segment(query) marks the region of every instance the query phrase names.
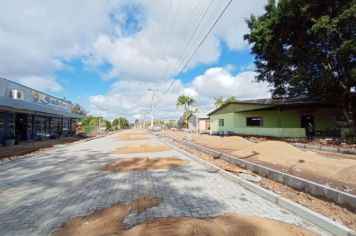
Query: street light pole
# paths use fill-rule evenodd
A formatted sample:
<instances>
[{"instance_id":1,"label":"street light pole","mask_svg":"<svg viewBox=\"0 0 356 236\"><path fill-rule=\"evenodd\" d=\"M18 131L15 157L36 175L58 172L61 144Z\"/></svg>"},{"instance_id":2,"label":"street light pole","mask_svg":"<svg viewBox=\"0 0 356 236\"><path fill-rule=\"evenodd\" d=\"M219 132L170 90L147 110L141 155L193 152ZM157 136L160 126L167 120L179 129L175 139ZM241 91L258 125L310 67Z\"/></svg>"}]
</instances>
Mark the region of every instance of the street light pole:
<instances>
[{"instance_id":1,"label":"street light pole","mask_svg":"<svg viewBox=\"0 0 356 236\"><path fill-rule=\"evenodd\" d=\"M154 108L154 102L155 92L159 91L160 90L156 89L149 88L148 91L152 91L152 95L151 110L151 130L153 130L153 124L154 114L153 116Z\"/></svg>"}]
</instances>

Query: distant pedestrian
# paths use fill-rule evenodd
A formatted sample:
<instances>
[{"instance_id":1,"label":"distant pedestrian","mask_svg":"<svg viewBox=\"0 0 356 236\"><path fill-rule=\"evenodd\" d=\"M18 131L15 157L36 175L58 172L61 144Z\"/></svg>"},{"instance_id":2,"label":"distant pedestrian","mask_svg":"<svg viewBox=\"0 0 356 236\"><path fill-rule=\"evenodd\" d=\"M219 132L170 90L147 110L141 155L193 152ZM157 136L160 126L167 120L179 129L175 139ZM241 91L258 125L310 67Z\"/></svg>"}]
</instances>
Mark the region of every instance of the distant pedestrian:
<instances>
[{"instance_id":1,"label":"distant pedestrian","mask_svg":"<svg viewBox=\"0 0 356 236\"><path fill-rule=\"evenodd\" d=\"M310 123L308 123L305 128L306 135L308 140L312 141L313 140L314 132L314 128L312 124Z\"/></svg>"}]
</instances>

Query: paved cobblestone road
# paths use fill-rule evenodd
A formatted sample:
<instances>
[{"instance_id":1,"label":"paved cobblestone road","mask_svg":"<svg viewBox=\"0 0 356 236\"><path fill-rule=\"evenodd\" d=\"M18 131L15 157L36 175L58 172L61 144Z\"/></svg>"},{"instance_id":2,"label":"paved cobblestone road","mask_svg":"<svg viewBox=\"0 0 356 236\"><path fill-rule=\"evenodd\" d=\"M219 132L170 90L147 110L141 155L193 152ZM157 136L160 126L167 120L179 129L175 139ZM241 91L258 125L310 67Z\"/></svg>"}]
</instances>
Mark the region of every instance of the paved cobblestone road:
<instances>
[{"instance_id":1,"label":"paved cobblestone road","mask_svg":"<svg viewBox=\"0 0 356 236\"><path fill-rule=\"evenodd\" d=\"M215 173L210 172L207 168L174 150L164 152L117 155L108 154L113 150L128 143L152 143L157 141L152 139L148 140L126 142L117 140L114 135L107 137L79 143L60 148L28 158L12 161L0 164L0 235L50 235L52 231L69 219L75 216L89 214L98 209L108 207L115 203L127 203L135 199L138 195L146 193L151 197L164 197L164 202L158 206L147 210L143 213L130 215L124 222L129 226L153 218L169 216L188 216L201 217L212 216L235 212L241 214L262 216L291 223L311 230L323 235L329 234L311 223L268 201ZM123 157L160 157L173 155L190 160L189 167L163 170L118 173L104 172L97 169L101 166Z\"/></svg>"}]
</instances>

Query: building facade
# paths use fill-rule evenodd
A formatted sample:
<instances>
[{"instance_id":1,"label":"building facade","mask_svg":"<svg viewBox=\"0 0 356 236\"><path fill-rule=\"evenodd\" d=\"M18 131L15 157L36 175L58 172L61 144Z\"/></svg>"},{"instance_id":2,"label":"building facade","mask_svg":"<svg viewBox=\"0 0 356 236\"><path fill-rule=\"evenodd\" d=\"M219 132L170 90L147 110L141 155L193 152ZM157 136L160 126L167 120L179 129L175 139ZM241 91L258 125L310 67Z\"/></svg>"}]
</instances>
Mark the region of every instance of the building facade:
<instances>
[{"instance_id":1,"label":"building facade","mask_svg":"<svg viewBox=\"0 0 356 236\"><path fill-rule=\"evenodd\" d=\"M308 123L312 124L315 130L315 134L321 136L340 136L348 130L339 125L342 121L343 117L341 110L335 106L324 104L319 101L312 100L304 98L298 98L296 99L269 99L249 100L232 102L221 107L209 113L212 132L227 132L236 134L247 135L282 137L305 137L305 127Z\"/></svg>"},{"instance_id":2,"label":"building facade","mask_svg":"<svg viewBox=\"0 0 356 236\"><path fill-rule=\"evenodd\" d=\"M188 129L189 129L195 132L201 132L207 130L209 130L210 126L210 122L209 117L206 113L191 113L188 117L187 122L188 120Z\"/></svg>"},{"instance_id":3,"label":"building facade","mask_svg":"<svg viewBox=\"0 0 356 236\"><path fill-rule=\"evenodd\" d=\"M72 113L72 103L68 101L54 97L0 77L0 145L5 143L5 139L15 136L16 142L35 140L33 141L71 135L75 132L75 124L78 119L84 118L83 115Z\"/></svg>"}]
</instances>

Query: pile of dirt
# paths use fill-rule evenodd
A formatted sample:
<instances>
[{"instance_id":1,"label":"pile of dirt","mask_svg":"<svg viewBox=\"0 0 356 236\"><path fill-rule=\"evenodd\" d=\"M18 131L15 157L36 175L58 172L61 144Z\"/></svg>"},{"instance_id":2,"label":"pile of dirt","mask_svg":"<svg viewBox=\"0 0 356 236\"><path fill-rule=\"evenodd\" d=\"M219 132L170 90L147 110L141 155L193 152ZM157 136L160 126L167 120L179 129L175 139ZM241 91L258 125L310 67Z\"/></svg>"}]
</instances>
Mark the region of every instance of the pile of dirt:
<instances>
[{"instance_id":1,"label":"pile of dirt","mask_svg":"<svg viewBox=\"0 0 356 236\"><path fill-rule=\"evenodd\" d=\"M268 141L264 142L261 142L237 151L232 152L233 155L242 158L246 158L254 160L259 160L267 163L281 166L287 169L296 172L311 173L318 176L323 176L352 185L356 184L356 160L346 159L336 159L323 157L315 153L303 151L285 142L277 141Z\"/></svg>"},{"instance_id":2,"label":"pile of dirt","mask_svg":"<svg viewBox=\"0 0 356 236\"><path fill-rule=\"evenodd\" d=\"M258 183L262 187L272 191L297 203L302 205L323 215L333 219L338 222L356 231L356 214L353 212L347 210L347 209L330 202L319 199L306 193L300 192L292 188L277 182L264 178ZM190 153L219 167L228 171L240 173L245 170L224 160L216 159L209 155L205 153L181 144L176 142L171 142L176 146Z\"/></svg>"},{"instance_id":3,"label":"pile of dirt","mask_svg":"<svg viewBox=\"0 0 356 236\"><path fill-rule=\"evenodd\" d=\"M123 147L119 148L112 152L112 154L122 154L137 153L156 152L166 151L170 150L165 146L160 144L130 144Z\"/></svg>"},{"instance_id":4,"label":"pile of dirt","mask_svg":"<svg viewBox=\"0 0 356 236\"><path fill-rule=\"evenodd\" d=\"M189 163L189 161L177 158L178 157L166 157L154 159L152 159L145 157L147 158L131 158L120 160L116 162L106 165L102 168L102 170L114 172L133 171L140 171L150 169L167 169L187 166Z\"/></svg>"},{"instance_id":5,"label":"pile of dirt","mask_svg":"<svg viewBox=\"0 0 356 236\"><path fill-rule=\"evenodd\" d=\"M106 235L121 235L125 231L125 227L123 221L130 213L135 212L142 212L149 208L159 205L163 200L160 198L148 198L144 195L127 205L119 204L115 204L111 207L99 210L90 215L86 216L79 216L74 218L63 224L61 228L51 234L54 236L67 236L71 235L75 236Z\"/></svg>"},{"instance_id":6,"label":"pile of dirt","mask_svg":"<svg viewBox=\"0 0 356 236\"><path fill-rule=\"evenodd\" d=\"M189 134L182 132L163 131L163 135L175 138L180 139L186 135L192 135L192 142L209 148L241 158L244 158L252 162L310 180L316 182L334 187L343 191L345 189L349 192L356 193L356 158L338 154L328 155L309 151L301 150L285 142L277 141L264 141L261 139L252 140L253 142L238 136L224 137L204 135L194 134Z\"/></svg>"},{"instance_id":7,"label":"pile of dirt","mask_svg":"<svg viewBox=\"0 0 356 236\"><path fill-rule=\"evenodd\" d=\"M230 235L269 236L296 235L300 236L317 235L309 231L287 223L260 217L250 216L244 216L236 214L230 214L209 218L175 217L154 219L135 226L126 230L123 221L129 214L136 211L141 213L147 209L159 205L163 200L159 198L148 198L142 195L140 198L127 205L116 204L108 208L97 211L91 215L76 217L70 220L62 226L62 228L54 232L52 236L68 236L73 235L77 236L108 235L139 236L139 235L152 236L163 235L168 236L179 235L183 236L200 235L209 235L213 236Z\"/></svg>"},{"instance_id":8,"label":"pile of dirt","mask_svg":"<svg viewBox=\"0 0 356 236\"><path fill-rule=\"evenodd\" d=\"M188 139L193 141L195 143L200 144L207 147L214 148L221 150L227 151L231 151L248 147L249 146L254 145L254 143L242 137L238 136L218 136L202 135L195 133L188 133L176 131L177 132L167 131L162 131L162 135L175 138L178 139L182 139L188 137L190 137Z\"/></svg>"},{"instance_id":9,"label":"pile of dirt","mask_svg":"<svg viewBox=\"0 0 356 236\"><path fill-rule=\"evenodd\" d=\"M118 137L119 140L122 141L129 141L140 140L144 140L149 139L148 135L144 133L130 133L128 134L123 134Z\"/></svg>"}]
</instances>

